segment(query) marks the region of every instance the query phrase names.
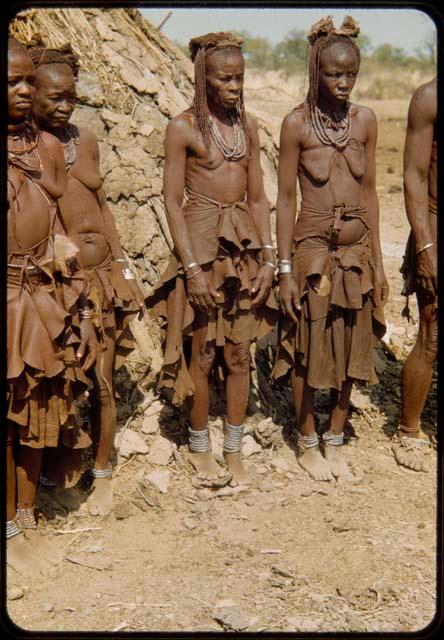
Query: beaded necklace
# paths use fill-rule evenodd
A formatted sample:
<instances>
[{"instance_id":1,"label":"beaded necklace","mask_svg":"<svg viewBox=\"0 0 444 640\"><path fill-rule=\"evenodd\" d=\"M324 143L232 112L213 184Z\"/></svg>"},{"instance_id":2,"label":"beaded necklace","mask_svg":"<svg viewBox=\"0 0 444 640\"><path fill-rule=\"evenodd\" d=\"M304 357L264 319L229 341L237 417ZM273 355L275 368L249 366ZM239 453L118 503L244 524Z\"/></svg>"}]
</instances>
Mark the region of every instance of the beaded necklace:
<instances>
[{"instance_id":1,"label":"beaded necklace","mask_svg":"<svg viewBox=\"0 0 444 640\"><path fill-rule=\"evenodd\" d=\"M234 135L234 144L232 148L229 147L225 141L211 113L208 116L210 132L214 142L223 155L226 160L237 160L241 158L245 155L246 149L245 135L238 113L236 119L231 112L229 113Z\"/></svg>"},{"instance_id":2,"label":"beaded necklace","mask_svg":"<svg viewBox=\"0 0 444 640\"><path fill-rule=\"evenodd\" d=\"M351 123L349 109L347 104L345 115L339 120L332 119L326 114L321 111L317 105L310 109L310 120L314 131L316 135L323 144L336 147L337 149L342 150L346 147L350 139ZM338 132L336 136L332 136L328 129L333 130Z\"/></svg>"}]
</instances>

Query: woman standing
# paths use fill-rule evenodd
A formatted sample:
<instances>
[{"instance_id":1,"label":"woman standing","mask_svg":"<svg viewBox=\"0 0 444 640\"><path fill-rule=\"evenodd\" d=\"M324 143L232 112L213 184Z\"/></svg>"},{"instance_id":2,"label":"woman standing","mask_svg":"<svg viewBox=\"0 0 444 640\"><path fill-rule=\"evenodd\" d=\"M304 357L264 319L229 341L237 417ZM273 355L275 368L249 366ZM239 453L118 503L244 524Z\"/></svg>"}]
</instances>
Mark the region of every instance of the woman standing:
<instances>
[{"instance_id":1,"label":"woman standing","mask_svg":"<svg viewBox=\"0 0 444 640\"><path fill-rule=\"evenodd\" d=\"M372 350L385 331L382 308L387 300L388 286L383 267L379 233L379 208L375 185L375 154L377 127L375 115L370 109L348 102L359 71L360 51L354 40L360 31L357 25L348 15L339 29L335 29L331 17L321 20L312 27L308 37L311 46L309 58L309 90L306 100L285 117L281 131L278 183L277 230L281 308L284 314L280 329L280 341L274 373L276 379L290 371L299 432L300 464L315 480L345 479L352 476L340 449L344 439L343 428L347 414L353 381L376 383ZM327 430L323 435L324 457L321 454L314 418L314 390L330 388L330 412ZM296 222L296 176L299 180L302 199L300 211Z\"/></svg>"},{"instance_id":2,"label":"woman standing","mask_svg":"<svg viewBox=\"0 0 444 640\"><path fill-rule=\"evenodd\" d=\"M97 140L92 132L68 123L76 104L75 82L78 69L76 56L68 45L65 51L35 47L29 50L36 69L36 93L33 105L35 118L40 128L53 134L62 144L68 176L67 186L59 205L68 235L79 247L78 259L82 267L87 283L87 295L90 306L88 313L94 320L99 343L99 349L96 365L91 374L94 386L90 399L91 409L91 427L94 451L93 486L88 501L88 509L91 515L107 515L112 509L111 456L116 424L116 412L113 383L113 373L116 366L116 356L126 356L132 345L129 322L143 306L143 296L136 283L135 277L124 256L112 215L106 204L99 164L99 150Z\"/></svg>"}]
</instances>

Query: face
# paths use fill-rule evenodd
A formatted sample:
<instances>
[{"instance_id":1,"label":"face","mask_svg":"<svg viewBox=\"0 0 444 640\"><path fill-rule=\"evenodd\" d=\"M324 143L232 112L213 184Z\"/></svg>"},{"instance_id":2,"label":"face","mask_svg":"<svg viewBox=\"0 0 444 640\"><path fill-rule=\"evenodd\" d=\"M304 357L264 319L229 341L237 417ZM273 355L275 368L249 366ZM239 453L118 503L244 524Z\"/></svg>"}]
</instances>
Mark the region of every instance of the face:
<instances>
[{"instance_id":1,"label":"face","mask_svg":"<svg viewBox=\"0 0 444 640\"><path fill-rule=\"evenodd\" d=\"M356 54L351 46L343 43L336 43L321 52L319 72L319 80L318 95L328 101L341 102L347 102L356 81L359 70L359 64Z\"/></svg>"},{"instance_id":2,"label":"face","mask_svg":"<svg viewBox=\"0 0 444 640\"><path fill-rule=\"evenodd\" d=\"M30 56L24 51L9 51L8 70L8 118L11 123L18 123L24 121L26 117L31 113L34 94L34 83L35 77L33 65Z\"/></svg>"},{"instance_id":3,"label":"face","mask_svg":"<svg viewBox=\"0 0 444 640\"><path fill-rule=\"evenodd\" d=\"M36 74L36 92L33 105L34 114L43 128L56 129L65 127L68 123L76 104L76 99L75 80L72 72L69 66L65 64L58 64L45 67L41 67Z\"/></svg>"},{"instance_id":4,"label":"face","mask_svg":"<svg viewBox=\"0 0 444 640\"><path fill-rule=\"evenodd\" d=\"M206 63L207 96L210 101L227 109L234 109L241 94L243 88L244 76L244 61L242 53L239 49L220 49L213 52L208 58Z\"/></svg>"}]
</instances>

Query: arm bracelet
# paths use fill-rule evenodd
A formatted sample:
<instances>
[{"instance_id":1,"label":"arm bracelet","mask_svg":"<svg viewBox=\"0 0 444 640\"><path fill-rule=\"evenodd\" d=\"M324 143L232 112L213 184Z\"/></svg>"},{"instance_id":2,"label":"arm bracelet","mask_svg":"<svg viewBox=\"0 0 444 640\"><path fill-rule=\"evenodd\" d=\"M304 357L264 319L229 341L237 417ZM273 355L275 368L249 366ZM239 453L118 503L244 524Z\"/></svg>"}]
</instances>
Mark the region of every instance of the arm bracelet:
<instances>
[{"instance_id":1,"label":"arm bracelet","mask_svg":"<svg viewBox=\"0 0 444 640\"><path fill-rule=\"evenodd\" d=\"M197 276L198 274L202 272L202 268L199 267L192 275L189 275L185 274L187 280L190 280Z\"/></svg>"},{"instance_id":2,"label":"arm bracelet","mask_svg":"<svg viewBox=\"0 0 444 640\"><path fill-rule=\"evenodd\" d=\"M292 274L292 264L286 264L288 263L283 264L281 260L278 265L278 271L279 275L284 274Z\"/></svg>"},{"instance_id":3,"label":"arm bracelet","mask_svg":"<svg viewBox=\"0 0 444 640\"><path fill-rule=\"evenodd\" d=\"M276 265L273 263L267 261L263 261L262 263L263 265L267 265L273 268L274 271L276 269Z\"/></svg>"},{"instance_id":4,"label":"arm bracelet","mask_svg":"<svg viewBox=\"0 0 444 640\"><path fill-rule=\"evenodd\" d=\"M265 244L260 248L266 249L270 249L275 250L275 247L273 245L269 244Z\"/></svg>"},{"instance_id":5,"label":"arm bracelet","mask_svg":"<svg viewBox=\"0 0 444 640\"><path fill-rule=\"evenodd\" d=\"M93 309L89 309L88 308L84 309L80 309L79 311L79 315L80 319L91 319L95 316L95 312Z\"/></svg>"},{"instance_id":6,"label":"arm bracelet","mask_svg":"<svg viewBox=\"0 0 444 640\"><path fill-rule=\"evenodd\" d=\"M428 243L418 250L416 251L416 255L417 255L427 249L433 246L434 244L434 242L429 242L431 243Z\"/></svg>"}]
</instances>

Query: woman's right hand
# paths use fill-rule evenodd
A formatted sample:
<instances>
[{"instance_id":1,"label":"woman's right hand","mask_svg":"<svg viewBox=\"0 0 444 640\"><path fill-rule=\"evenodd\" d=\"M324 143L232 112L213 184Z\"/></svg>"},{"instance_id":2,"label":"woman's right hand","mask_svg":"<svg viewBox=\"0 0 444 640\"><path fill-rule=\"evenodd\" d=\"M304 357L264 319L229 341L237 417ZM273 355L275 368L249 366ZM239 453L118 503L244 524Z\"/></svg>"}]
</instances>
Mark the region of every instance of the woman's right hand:
<instances>
[{"instance_id":1,"label":"woman's right hand","mask_svg":"<svg viewBox=\"0 0 444 640\"><path fill-rule=\"evenodd\" d=\"M216 307L215 301L220 295L212 285L204 272L201 271L196 275L186 281L187 292L190 303L195 307L201 311L209 312Z\"/></svg>"},{"instance_id":2,"label":"woman's right hand","mask_svg":"<svg viewBox=\"0 0 444 640\"><path fill-rule=\"evenodd\" d=\"M297 319L295 310L300 311L301 307L300 302L300 294L297 282L293 274L284 274L279 276L279 292L281 311L290 318L293 322L297 322Z\"/></svg>"}]
</instances>

